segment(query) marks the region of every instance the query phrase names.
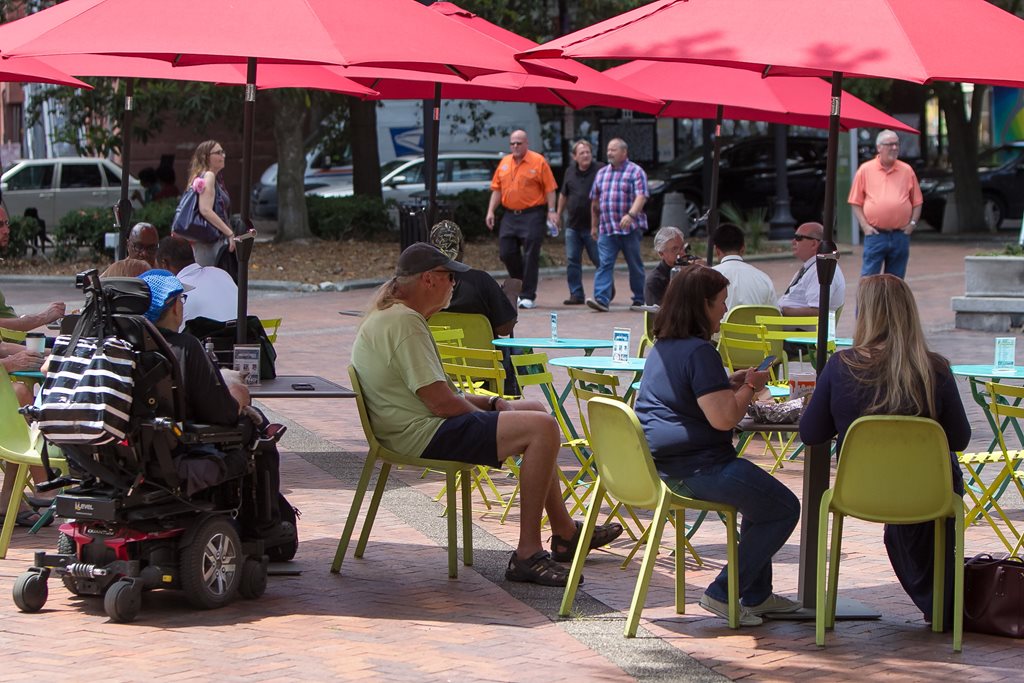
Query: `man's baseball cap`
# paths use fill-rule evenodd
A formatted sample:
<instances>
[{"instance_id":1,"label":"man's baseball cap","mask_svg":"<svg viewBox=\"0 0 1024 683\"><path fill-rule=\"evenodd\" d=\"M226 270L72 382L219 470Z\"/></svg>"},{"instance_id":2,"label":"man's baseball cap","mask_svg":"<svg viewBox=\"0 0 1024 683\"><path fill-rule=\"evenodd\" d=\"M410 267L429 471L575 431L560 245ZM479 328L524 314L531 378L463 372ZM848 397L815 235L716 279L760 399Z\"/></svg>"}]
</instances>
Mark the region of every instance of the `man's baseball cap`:
<instances>
[{"instance_id":1,"label":"man's baseball cap","mask_svg":"<svg viewBox=\"0 0 1024 683\"><path fill-rule=\"evenodd\" d=\"M395 275L399 277L419 274L440 267L456 272L465 272L471 269L468 266L450 258L433 245L423 242L417 242L406 248L399 257Z\"/></svg>"},{"instance_id":2,"label":"man's baseball cap","mask_svg":"<svg viewBox=\"0 0 1024 683\"><path fill-rule=\"evenodd\" d=\"M143 273L139 276L149 287L151 295L150 305L144 316L154 324L158 321L175 297L194 288L193 286L183 284L171 272L161 269L154 269Z\"/></svg>"},{"instance_id":3,"label":"man's baseball cap","mask_svg":"<svg viewBox=\"0 0 1024 683\"><path fill-rule=\"evenodd\" d=\"M433 226L430 233L430 243L435 246L451 259L457 259L461 247L464 241L464 238L460 228L456 223L450 220L442 220Z\"/></svg>"}]
</instances>

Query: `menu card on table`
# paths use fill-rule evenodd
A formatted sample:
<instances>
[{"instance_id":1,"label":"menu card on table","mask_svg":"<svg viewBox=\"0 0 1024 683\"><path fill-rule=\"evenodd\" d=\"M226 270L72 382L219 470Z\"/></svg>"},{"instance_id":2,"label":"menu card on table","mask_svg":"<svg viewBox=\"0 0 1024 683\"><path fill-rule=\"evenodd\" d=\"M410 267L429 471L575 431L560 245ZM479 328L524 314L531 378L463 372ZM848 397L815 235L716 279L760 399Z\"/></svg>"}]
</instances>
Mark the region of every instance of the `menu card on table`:
<instances>
[{"instance_id":1,"label":"menu card on table","mask_svg":"<svg viewBox=\"0 0 1024 683\"><path fill-rule=\"evenodd\" d=\"M257 386L260 384L260 346L256 344L250 345L234 345L234 361L233 366L234 370L238 371L246 385Z\"/></svg>"},{"instance_id":2,"label":"menu card on table","mask_svg":"<svg viewBox=\"0 0 1024 683\"><path fill-rule=\"evenodd\" d=\"M1016 339L1013 337L997 337L995 340L995 351L994 368L995 372L1012 373L1015 365L1015 345Z\"/></svg>"},{"instance_id":3,"label":"menu card on table","mask_svg":"<svg viewBox=\"0 0 1024 683\"><path fill-rule=\"evenodd\" d=\"M630 328L615 327L613 333L613 337L612 358L613 362L623 363L628 362L630 345Z\"/></svg>"}]
</instances>

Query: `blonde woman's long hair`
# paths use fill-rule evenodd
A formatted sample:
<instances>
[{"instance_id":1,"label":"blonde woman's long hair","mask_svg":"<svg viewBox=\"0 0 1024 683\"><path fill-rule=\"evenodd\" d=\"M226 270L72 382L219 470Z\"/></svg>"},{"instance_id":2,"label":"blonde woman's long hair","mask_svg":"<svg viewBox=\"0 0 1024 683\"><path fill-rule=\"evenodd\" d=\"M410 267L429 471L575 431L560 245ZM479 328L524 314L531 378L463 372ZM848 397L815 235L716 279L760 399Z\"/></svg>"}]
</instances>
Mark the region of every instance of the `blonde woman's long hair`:
<instances>
[{"instance_id":1,"label":"blonde woman's long hair","mask_svg":"<svg viewBox=\"0 0 1024 683\"><path fill-rule=\"evenodd\" d=\"M870 402L864 414L900 414L935 418L937 414L936 404L937 372L949 372L949 364L946 359L928 349L911 289L901 278L887 274L863 277L859 284L857 299L857 315L852 350L840 355L858 383L867 388Z\"/></svg>"},{"instance_id":2,"label":"blonde woman's long hair","mask_svg":"<svg viewBox=\"0 0 1024 683\"><path fill-rule=\"evenodd\" d=\"M190 162L188 182L185 187L190 187L195 179L210 170L209 161L211 151L219 144L216 140L207 140L197 145Z\"/></svg>"}]
</instances>

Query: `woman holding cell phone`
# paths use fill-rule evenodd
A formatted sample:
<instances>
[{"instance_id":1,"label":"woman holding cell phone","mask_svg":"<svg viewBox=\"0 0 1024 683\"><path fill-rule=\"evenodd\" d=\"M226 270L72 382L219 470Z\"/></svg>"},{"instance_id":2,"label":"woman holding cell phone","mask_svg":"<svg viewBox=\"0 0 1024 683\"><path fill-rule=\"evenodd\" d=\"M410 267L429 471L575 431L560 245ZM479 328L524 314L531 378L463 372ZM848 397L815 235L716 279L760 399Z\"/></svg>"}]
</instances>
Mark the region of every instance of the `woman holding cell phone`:
<instances>
[{"instance_id":1,"label":"woman holding cell phone","mask_svg":"<svg viewBox=\"0 0 1024 683\"><path fill-rule=\"evenodd\" d=\"M739 548L740 625L759 625L765 613L795 611L800 604L772 592L772 558L790 536L799 519L799 501L785 486L749 460L739 457L733 443L733 430L746 413L746 409L768 382L767 368L751 368L727 375L721 357L710 340L725 314L728 281L720 272L701 266L686 266L671 280L654 323L655 344L647 362L635 409L648 441L658 472L667 485L681 495L735 506L742 517ZM727 571L725 567L699 600L703 608L726 619L728 612Z\"/></svg>"}]
</instances>

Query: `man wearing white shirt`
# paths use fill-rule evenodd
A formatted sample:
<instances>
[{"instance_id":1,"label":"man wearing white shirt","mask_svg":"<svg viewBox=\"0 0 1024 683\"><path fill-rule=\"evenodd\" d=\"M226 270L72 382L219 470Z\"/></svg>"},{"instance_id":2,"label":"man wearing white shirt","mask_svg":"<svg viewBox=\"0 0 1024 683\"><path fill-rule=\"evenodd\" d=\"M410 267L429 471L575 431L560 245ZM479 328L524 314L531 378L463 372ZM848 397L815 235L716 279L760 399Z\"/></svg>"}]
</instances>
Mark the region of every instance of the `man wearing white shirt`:
<instances>
[{"instance_id":1,"label":"man wearing white shirt","mask_svg":"<svg viewBox=\"0 0 1024 683\"><path fill-rule=\"evenodd\" d=\"M813 316L818 314L820 297L820 286L817 274L816 261L816 253L825 233L821 223L810 222L799 225L792 242L794 256L803 264L785 292L778 300L778 305L784 316ZM832 284L830 288L829 309L833 311L843 305L845 297L845 279L840 268L837 264Z\"/></svg>"},{"instance_id":2,"label":"man wearing white shirt","mask_svg":"<svg viewBox=\"0 0 1024 683\"><path fill-rule=\"evenodd\" d=\"M777 298L772 280L767 274L742 259L746 248L743 230L732 223L723 223L716 228L713 239L715 254L720 263L713 268L725 276L729 281L727 292L726 305L728 311L738 305L758 305L775 306Z\"/></svg>"},{"instance_id":3,"label":"man wearing white shirt","mask_svg":"<svg viewBox=\"0 0 1024 683\"><path fill-rule=\"evenodd\" d=\"M172 235L162 239L159 244L156 257L158 266L167 269L177 277L183 284L192 286L193 290L189 291L184 306L183 322L186 322L194 318L203 317L222 322L237 319L237 286L228 273L216 267L206 267L196 264L190 243L186 240Z\"/></svg>"}]
</instances>

